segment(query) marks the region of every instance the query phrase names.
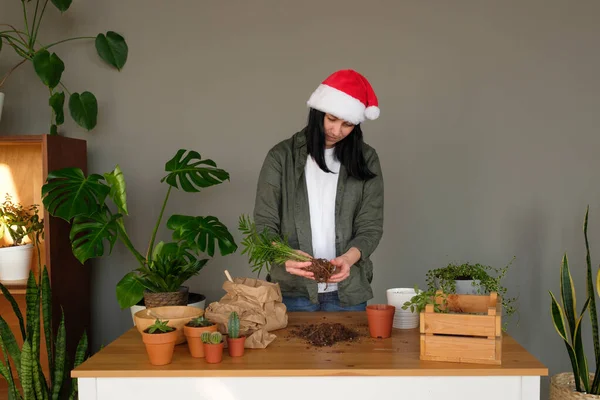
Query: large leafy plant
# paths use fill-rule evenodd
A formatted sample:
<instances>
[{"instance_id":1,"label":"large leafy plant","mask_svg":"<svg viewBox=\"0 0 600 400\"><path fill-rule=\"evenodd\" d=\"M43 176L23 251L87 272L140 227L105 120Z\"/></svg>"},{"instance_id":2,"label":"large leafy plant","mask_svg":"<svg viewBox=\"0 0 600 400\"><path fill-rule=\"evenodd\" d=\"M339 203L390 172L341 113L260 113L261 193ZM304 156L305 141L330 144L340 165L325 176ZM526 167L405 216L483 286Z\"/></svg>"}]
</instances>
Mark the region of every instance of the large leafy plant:
<instances>
[{"instance_id":1,"label":"large leafy plant","mask_svg":"<svg viewBox=\"0 0 600 400\"><path fill-rule=\"evenodd\" d=\"M109 30L106 34L101 33L94 37L75 37L63 39L52 43L41 43L39 39L39 31L49 0L21 0L23 10L24 26L20 29L11 24L0 22L0 52L4 44L12 48L20 58L19 62L0 78L0 89L12 72L27 62L31 62L37 75L43 84L49 88L50 95L49 102L52 112L50 132L54 134L58 134L58 126L64 123L64 114L65 92L69 95L68 107L71 116L78 125L88 130L92 130L96 125L98 109L96 97L89 91L71 93L62 82L62 76L65 69L65 64L56 53L50 52L53 47L62 43L75 40L95 40L95 47L98 54L107 64L119 70L125 65L128 54L128 47L123 37L115 32ZM51 0L52 5L62 13L67 12L73 0Z\"/></svg>"},{"instance_id":2,"label":"large leafy plant","mask_svg":"<svg viewBox=\"0 0 600 400\"><path fill-rule=\"evenodd\" d=\"M596 291L600 294L600 270L596 275L596 289L594 289L594 279L592 275L591 259L587 232L589 209L589 205L586 210L583 227L586 251L587 272L586 277L586 296L579 316L577 312L577 302L575 289L569 267L567 253L563 255L560 271L560 286L562 306L558 303L554 295L550 290L551 302L551 314L555 329L564 341L572 366L576 391L596 395L600 394L600 368L597 368L591 380L587 359L585 354L582 336L582 320L585 312L589 310L591 323L594 348L595 365L600 366L600 347L597 312L595 299Z\"/></svg>"},{"instance_id":3,"label":"large leafy plant","mask_svg":"<svg viewBox=\"0 0 600 400\"><path fill-rule=\"evenodd\" d=\"M22 399L26 400L53 399L66 398L77 399L77 381L73 378L69 389L68 382L70 369L68 365L66 347L66 333L64 313L62 314L56 338L53 337L52 322L51 286L47 270L45 265L39 278L39 286L32 271L30 271L26 292L26 314L24 319L17 303L6 287L0 283L0 290L11 305L15 315L19 322L20 333L24 344L19 348L15 336L8 325L4 318L0 315L0 347L2 358L0 362L0 375L8 382L8 400ZM73 369L84 361L88 347L87 334L84 332L77 345ZM44 337L48 358L49 376L45 377L42 369L40 348L41 336L40 325L43 320ZM10 359L16 370L12 370ZM17 383L17 378L21 388Z\"/></svg>"},{"instance_id":4,"label":"large leafy plant","mask_svg":"<svg viewBox=\"0 0 600 400\"><path fill-rule=\"evenodd\" d=\"M51 215L61 218L71 223L70 238L74 255L82 264L89 259L110 254L118 238L129 249L139 264L138 268L124 276L117 286L117 299L122 309L137 304L143 297L144 290L155 292L176 292L183 282L199 273L208 260L200 257L204 252L213 257L217 246L223 256L237 251L237 245L226 226L213 216L190 216L175 214L168 218L166 225L172 232L172 241L154 244L172 188L192 193L229 180L229 174L209 159L203 160L198 152L181 149L165 166L166 175L159 181L168 185L166 196L150 238L147 251L143 254L135 248L125 228L124 219L128 214L125 179L119 165L111 173L85 175L80 168L67 168L50 172L46 182L42 188L43 204ZM113 202L114 211L109 207L108 200Z\"/></svg>"}]
</instances>

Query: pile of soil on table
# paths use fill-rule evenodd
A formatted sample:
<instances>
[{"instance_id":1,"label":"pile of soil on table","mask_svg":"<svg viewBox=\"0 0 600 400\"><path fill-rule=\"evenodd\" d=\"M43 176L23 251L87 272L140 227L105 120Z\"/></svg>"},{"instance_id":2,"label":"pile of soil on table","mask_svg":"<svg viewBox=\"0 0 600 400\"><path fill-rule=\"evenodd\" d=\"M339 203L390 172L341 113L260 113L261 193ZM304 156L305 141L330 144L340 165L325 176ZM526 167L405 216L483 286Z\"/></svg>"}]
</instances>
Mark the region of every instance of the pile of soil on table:
<instances>
[{"instance_id":1,"label":"pile of soil on table","mask_svg":"<svg viewBox=\"0 0 600 400\"><path fill-rule=\"evenodd\" d=\"M351 341L356 339L361 335L357 332L347 327L340 323L322 323L318 324L309 324L289 331L294 335L306 340L310 344L318 347L331 346L338 342Z\"/></svg>"}]
</instances>

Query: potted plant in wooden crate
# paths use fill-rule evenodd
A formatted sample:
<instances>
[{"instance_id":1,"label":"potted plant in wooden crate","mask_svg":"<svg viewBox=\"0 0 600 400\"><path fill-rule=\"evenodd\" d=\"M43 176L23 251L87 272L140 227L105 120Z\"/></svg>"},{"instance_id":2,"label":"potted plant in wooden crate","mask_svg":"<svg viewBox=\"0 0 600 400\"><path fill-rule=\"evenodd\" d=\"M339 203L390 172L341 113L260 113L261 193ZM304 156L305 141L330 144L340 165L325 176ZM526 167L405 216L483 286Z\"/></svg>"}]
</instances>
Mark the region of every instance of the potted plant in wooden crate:
<instances>
[{"instance_id":1,"label":"potted plant in wooden crate","mask_svg":"<svg viewBox=\"0 0 600 400\"><path fill-rule=\"evenodd\" d=\"M245 347L245 335L240 335L240 323L239 316L236 311L232 311L228 319L227 334L228 352L231 357L239 357L244 355Z\"/></svg>"},{"instance_id":2,"label":"potted plant in wooden crate","mask_svg":"<svg viewBox=\"0 0 600 400\"><path fill-rule=\"evenodd\" d=\"M37 205L33 205L26 207L12 201L12 198L7 192L4 203L0 203L0 240L7 236L11 237L8 245L4 246L0 246L0 281L23 281L28 278L30 270L32 257L34 248L38 250L38 261L39 259L39 244L44 235L44 227L43 220L39 218ZM30 243L24 240L29 237Z\"/></svg>"},{"instance_id":3,"label":"potted plant in wooden crate","mask_svg":"<svg viewBox=\"0 0 600 400\"><path fill-rule=\"evenodd\" d=\"M203 315L193 319L184 326L184 333L187 339L188 347L192 357L199 358L205 357L204 346L201 337L202 333L207 332L217 332L217 324L210 321Z\"/></svg>"},{"instance_id":4,"label":"potted plant in wooden crate","mask_svg":"<svg viewBox=\"0 0 600 400\"><path fill-rule=\"evenodd\" d=\"M172 241L155 243L157 235L169 197L173 188L193 193L228 180L229 174L216 166L215 162L209 159L202 159L198 152L181 149L165 166L166 175L160 180L168 185L165 198L149 241L149 245L145 253L138 252L125 229L124 217L129 215L126 199L126 188L124 176L119 166L105 175L91 174L87 178L79 168L67 168L50 172L42 189L43 203L51 215L59 217L72 224L70 236L74 255L82 263L91 258L103 256L110 253L116 241L120 239L133 255L139 265L137 269L125 275L117 285L117 300L122 308L135 306L143 299L146 307L177 305L188 305L188 289L183 283L200 272L209 259L201 259L201 252L213 257L217 246L222 256L235 252L237 245L227 227L214 216L191 216L174 214L167 220L166 227L172 231ZM115 213L109 206L109 198L114 203Z\"/></svg>"},{"instance_id":5,"label":"potted plant in wooden crate","mask_svg":"<svg viewBox=\"0 0 600 400\"><path fill-rule=\"evenodd\" d=\"M142 332L142 338L146 348L150 363L154 365L165 365L171 363L177 336L177 329L168 325L168 321L164 321L157 319L154 324L151 325Z\"/></svg>"},{"instance_id":6,"label":"potted plant in wooden crate","mask_svg":"<svg viewBox=\"0 0 600 400\"><path fill-rule=\"evenodd\" d=\"M420 314L420 360L490 364L501 365L502 333L502 304L501 299L495 291L487 295L466 295L448 294L438 291L428 299L424 299L426 292L416 300L412 299L413 304L424 305L424 309Z\"/></svg>"},{"instance_id":7,"label":"potted plant in wooden crate","mask_svg":"<svg viewBox=\"0 0 600 400\"><path fill-rule=\"evenodd\" d=\"M62 39L49 44L40 38L40 26L45 15L47 0L41 4L42 0L26 1L21 1L23 12L24 26L20 29L5 21L0 21L3 28L0 32L0 51L4 43L8 47L12 47L20 60L0 78L0 90L10 74L25 63L31 62L36 73L42 83L49 88L50 96L48 102L52 112L50 134L58 134L58 126L64 123L64 113L65 93L59 88L64 88L69 95L68 107L71 116L76 123L87 130L91 130L96 126L98 109L96 97L89 91L71 93L65 86L61 80L65 67L64 63L56 53L50 53L53 47L74 40L94 40L97 54L105 63L119 70L125 65L128 54L128 47L123 37L115 32L109 30L106 34L100 33L93 37L75 37ZM51 2L62 14L68 10L72 2L71 0L54 0ZM1 118L4 94L0 91L0 116Z\"/></svg>"},{"instance_id":8,"label":"potted plant in wooden crate","mask_svg":"<svg viewBox=\"0 0 600 400\"><path fill-rule=\"evenodd\" d=\"M477 263L473 264L468 262L460 264L451 263L444 267L430 270L425 274L429 293L439 290L447 294L488 294L495 291L502 299L504 316L508 318L517 312L516 298L512 297L507 297L507 288L502 285L502 281L515 258L514 258L505 266L501 268L494 267ZM505 329L507 322L505 318Z\"/></svg>"},{"instance_id":9,"label":"potted plant in wooden crate","mask_svg":"<svg viewBox=\"0 0 600 400\"><path fill-rule=\"evenodd\" d=\"M222 334L218 331L213 332L203 332L201 336L202 341L204 346L205 357L206 363L220 363L222 360L223 350L224 346Z\"/></svg>"},{"instance_id":10,"label":"potted plant in wooden crate","mask_svg":"<svg viewBox=\"0 0 600 400\"><path fill-rule=\"evenodd\" d=\"M554 294L550 290L551 304L551 315L555 329L564 341L572 366L572 372L558 373L551 377L550 384L550 400L588 399L598 399L600 394L600 352L600 346L597 311L596 306L596 293L600 294L599 287L594 288L594 280L599 283L600 277L600 270L594 278L592 272L590 251L587 231L588 225L589 205L586 210L583 226L586 254L587 271L586 276L586 294L581 313L577 316L575 286L572 279L566 252L563 256L560 268L560 297L562 301L562 307L558 302ZM589 371L587 358L585 354L582 336L583 317L586 311L589 311L592 328L592 338L594 346L594 356L596 368L595 374Z\"/></svg>"}]
</instances>

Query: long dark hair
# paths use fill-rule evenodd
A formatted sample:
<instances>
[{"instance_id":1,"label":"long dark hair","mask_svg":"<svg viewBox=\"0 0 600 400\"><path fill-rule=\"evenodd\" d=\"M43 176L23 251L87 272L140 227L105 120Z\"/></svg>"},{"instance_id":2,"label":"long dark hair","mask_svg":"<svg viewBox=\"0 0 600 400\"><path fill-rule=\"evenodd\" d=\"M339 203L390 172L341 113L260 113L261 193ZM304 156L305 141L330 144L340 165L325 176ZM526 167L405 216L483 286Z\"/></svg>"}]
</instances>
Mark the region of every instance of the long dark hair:
<instances>
[{"instance_id":1,"label":"long dark hair","mask_svg":"<svg viewBox=\"0 0 600 400\"><path fill-rule=\"evenodd\" d=\"M376 176L368 167L363 154L363 135L360 124L357 124L348 136L336 144L334 151L335 156L346 169L349 175L355 179L364 180L369 180ZM331 172L326 165L324 154L325 144L324 122L325 112L310 108L307 127L306 129L307 151L324 172Z\"/></svg>"}]
</instances>

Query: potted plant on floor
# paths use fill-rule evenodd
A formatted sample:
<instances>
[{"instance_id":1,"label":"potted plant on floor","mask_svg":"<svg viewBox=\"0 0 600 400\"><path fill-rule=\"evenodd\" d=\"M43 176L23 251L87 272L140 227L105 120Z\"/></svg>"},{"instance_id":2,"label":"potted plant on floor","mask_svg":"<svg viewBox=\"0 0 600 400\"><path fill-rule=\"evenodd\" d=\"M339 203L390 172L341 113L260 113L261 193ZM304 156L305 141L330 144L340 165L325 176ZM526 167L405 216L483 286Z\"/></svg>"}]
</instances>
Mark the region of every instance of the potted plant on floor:
<instances>
[{"instance_id":1,"label":"potted plant on floor","mask_svg":"<svg viewBox=\"0 0 600 400\"><path fill-rule=\"evenodd\" d=\"M162 321L158 318L154 323L142 332L142 337L146 348L150 363L157 366L171 364L175 345L177 337L177 329L168 325L168 321Z\"/></svg>"},{"instance_id":2,"label":"potted plant on floor","mask_svg":"<svg viewBox=\"0 0 600 400\"><path fill-rule=\"evenodd\" d=\"M70 115L77 124L89 131L96 126L98 107L96 97L89 91L71 93L62 82L62 75L65 69L64 63L56 53L49 53L53 47L66 42L76 40L94 40L96 52L105 63L119 70L125 65L128 54L128 47L123 37L112 31L98 34L94 37L75 37L63 39L52 43L44 43L40 36L40 28L49 1L33 0L21 1L23 12L23 28L18 28L8 22L0 21L0 51L3 46L12 48L19 58L18 62L0 78L0 115L1 117L4 95L1 91L3 85L12 72L27 62L31 62L36 73L43 84L49 88L50 93L49 104L52 111L51 134L58 134L58 126L64 123L64 114L65 92L69 94L68 104ZM58 9L61 13L65 13L71 5L72 0L52 0L52 5Z\"/></svg>"},{"instance_id":3,"label":"potted plant on floor","mask_svg":"<svg viewBox=\"0 0 600 400\"><path fill-rule=\"evenodd\" d=\"M190 353L192 357L199 358L205 357L204 347L201 336L204 332L217 332L217 324L210 321L203 315L193 319L184 326L184 333L186 337Z\"/></svg>"},{"instance_id":4,"label":"potted plant on floor","mask_svg":"<svg viewBox=\"0 0 600 400\"><path fill-rule=\"evenodd\" d=\"M487 265L467 263L459 264L450 263L446 267L429 270L426 275L426 280L428 287L427 292L434 293L439 290L446 294L488 294L495 291L502 298L503 312L506 317L509 317L518 311L516 304L516 298L512 297L507 297L507 288L503 286L501 282L515 258L513 257L509 264L501 268L498 268Z\"/></svg>"},{"instance_id":5,"label":"potted plant on floor","mask_svg":"<svg viewBox=\"0 0 600 400\"><path fill-rule=\"evenodd\" d=\"M227 335L228 350L230 357L240 357L244 355L245 347L245 342L246 338L245 335L240 335L240 321L239 316L237 312L233 311L228 318Z\"/></svg>"},{"instance_id":6,"label":"potted plant on floor","mask_svg":"<svg viewBox=\"0 0 600 400\"><path fill-rule=\"evenodd\" d=\"M551 304L551 315L555 329L564 341L572 367L572 372L558 373L551 377L550 384L550 400L591 399L597 399L600 391L600 346L597 311L596 306L596 293L600 294L599 287L594 288L594 279L597 283L600 279L600 271L593 277L592 272L590 251L587 233L589 206L586 210L583 227L586 251L587 272L586 277L586 294L581 313L577 316L575 287L571 275L566 252L563 256L560 268L560 296L562 305L559 304L554 294L550 290ZM595 374L589 371L582 338L583 317L586 311L589 311L592 328L592 336L594 347L594 354L596 369Z\"/></svg>"},{"instance_id":7,"label":"potted plant on floor","mask_svg":"<svg viewBox=\"0 0 600 400\"><path fill-rule=\"evenodd\" d=\"M199 273L209 259L202 259L200 254L205 253L213 257L217 246L222 256L235 252L237 245L227 227L214 216L191 216L175 214L168 218L166 225L171 232L172 241L155 243L171 191L176 188L191 194L229 180L229 174L220 168L211 159L202 159L198 152L181 149L165 166L166 175L159 181L168 185L165 198L149 241L147 251L143 254L135 248L125 228L124 219L128 214L125 179L119 166L104 175L92 174L86 177L79 168L67 168L50 172L42 189L43 203L50 214L72 223L70 235L73 253L82 264L89 259L110 254L118 238L133 255L139 266L124 276L117 285L116 292L118 302L122 309L134 306L144 299L147 306L186 305L190 303L187 288L182 286L183 282ZM109 207L110 199L116 212ZM105 242L110 245L106 249Z\"/></svg>"},{"instance_id":8,"label":"potted plant on floor","mask_svg":"<svg viewBox=\"0 0 600 400\"><path fill-rule=\"evenodd\" d=\"M0 203L0 240L6 237L11 238L4 247L0 245L0 281L26 281L30 271L33 252L34 248L38 250L38 261L39 259L39 244L44 235L44 227L43 220L39 218L37 205L33 205L26 207L12 201L12 198L7 192L4 203ZM31 242L24 241L27 237Z\"/></svg>"},{"instance_id":9,"label":"potted plant on floor","mask_svg":"<svg viewBox=\"0 0 600 400\"><path fill-rule=\"evenodd\" d=\"M205 355L205 359L207 363L213 363L211 364L220 363L222 360L223 350L224 346L222 334L218 331L213 332L202 332L201 339L203 343Z\"/></svg>"}]
</instances>

